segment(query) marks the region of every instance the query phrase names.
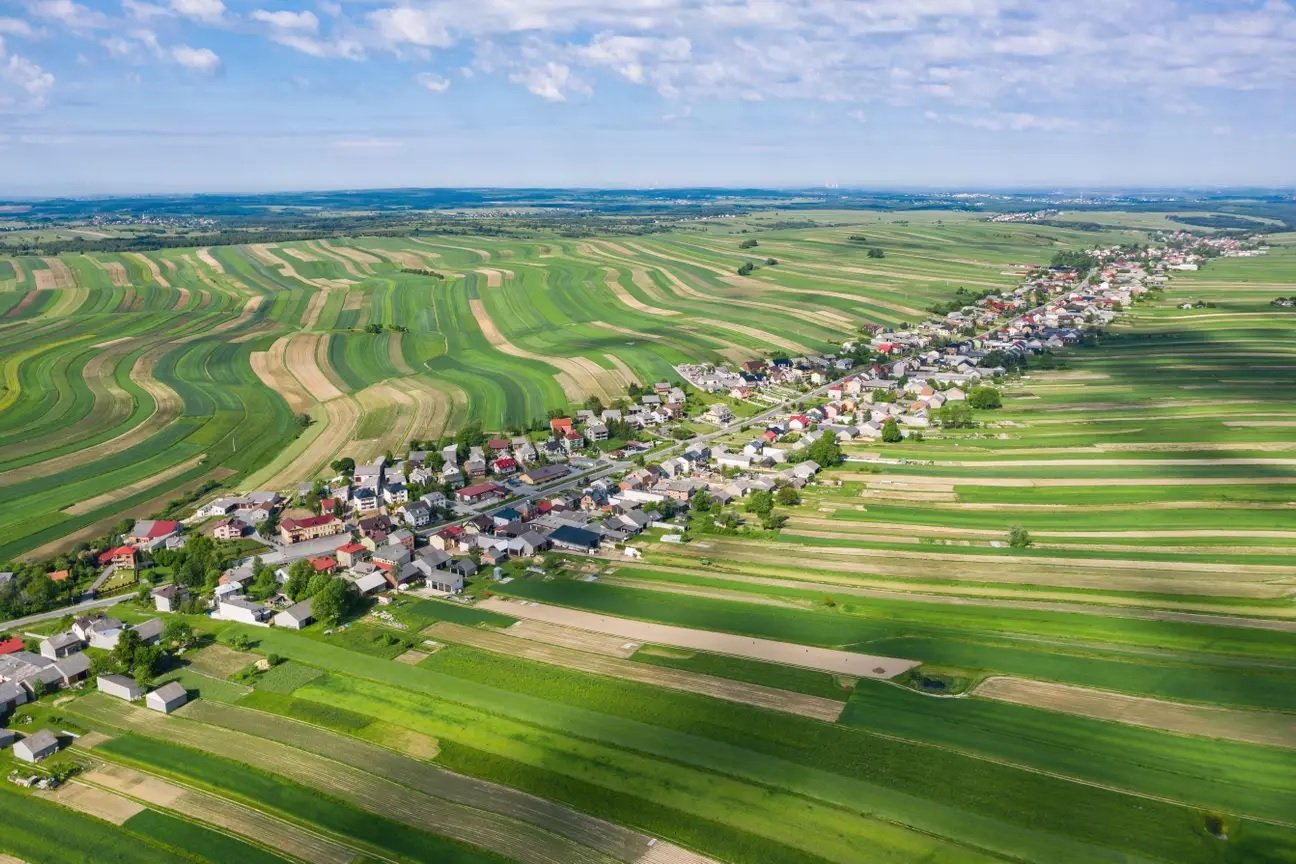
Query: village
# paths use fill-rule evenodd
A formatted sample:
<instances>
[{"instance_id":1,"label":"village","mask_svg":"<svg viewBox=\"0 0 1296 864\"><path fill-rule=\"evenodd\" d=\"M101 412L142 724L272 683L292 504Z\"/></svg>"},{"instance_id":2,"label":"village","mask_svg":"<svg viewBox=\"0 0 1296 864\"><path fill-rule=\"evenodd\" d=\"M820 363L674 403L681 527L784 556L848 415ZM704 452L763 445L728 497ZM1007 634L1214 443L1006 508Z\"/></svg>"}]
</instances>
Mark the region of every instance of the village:
<instances>
[{"instance_id":1,"label":"village","mask_svg":"<svg viewBox=\"0 0 1296 864\"><path fill-rule=\"evenodd\" d=\"M384 603L401 594L454 599L475 579L506 580L505 565L514 560L535 569L545 553L638 555L633 538L651 527L665 530L664 541L679 541L689 525L689 509L726 508L761 494L789 500L840 457L839 444L857 439L885 443L923 436L924 430L970 424L970 408L993 409L1001 403L996 383L1041 355L1080 343L1180 270L1215 256L1260 254L1254 243L1176 233L1149 249L1097 248L1068 266L1031 267L1015 289L986 296L913 326L892 330L874 328L842 345L840 355L754 360L736 366L688 365L677 369L689 388L662 382L641 389L634 404L551 417L546 438L486 437L355 465L344 459L336 476L287 491L262 490L214 498L183 520L138 520L116 537L116 545L92 553L98 572L85 601L108 582L145 594L158 612L204 611L217 619L300 630L320 617L321 595L333 595L328 618L336 624L342 609L365 597ZM143 646L157 644L163 629L161 618L130 626L87 609L69 628L28 646L20 636L0 642L0 714L60 687L76 685L92 672L82 648L114 650L123 635ZM245 544L227 567L186 579L177 576L196 535L205 551L217 544ZM704 429L679 442L654 430L690 413ZM99 688L136 694L127 680L99 675ZM615 435L616 450L599 449Z\"/></svg>"}]
</instances>

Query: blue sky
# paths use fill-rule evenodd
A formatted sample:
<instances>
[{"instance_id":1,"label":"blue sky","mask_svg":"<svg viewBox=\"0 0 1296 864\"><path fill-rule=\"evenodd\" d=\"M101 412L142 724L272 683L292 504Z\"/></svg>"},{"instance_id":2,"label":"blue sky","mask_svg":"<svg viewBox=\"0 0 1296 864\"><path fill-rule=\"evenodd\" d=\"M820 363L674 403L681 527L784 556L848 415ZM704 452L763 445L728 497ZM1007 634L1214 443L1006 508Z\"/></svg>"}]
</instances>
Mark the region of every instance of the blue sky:
<instances>
[{"instance_id":1,"label":"blue sky","mask_svg":"<svg viewBox=\"0 0 1296 864\"><path fill-rule=\"evenodd\" d=\"M1005 0L618 0L0 0L0 195L267 190L379 186L556 185L601 186L728 185L999 186L1292 184L1296 182L1296 11L1293 0L1069 0L1065 3Z\"/></svg>"}]
</instances>

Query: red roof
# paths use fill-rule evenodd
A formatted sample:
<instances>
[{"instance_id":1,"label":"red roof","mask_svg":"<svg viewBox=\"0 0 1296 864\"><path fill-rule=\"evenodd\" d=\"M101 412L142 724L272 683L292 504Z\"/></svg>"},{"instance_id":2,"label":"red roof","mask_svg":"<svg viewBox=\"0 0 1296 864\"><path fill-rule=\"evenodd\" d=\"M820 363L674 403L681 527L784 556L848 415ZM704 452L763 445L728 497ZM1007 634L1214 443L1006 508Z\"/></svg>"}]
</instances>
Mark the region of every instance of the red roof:
<instances>
[{"instance_id":1,"label":"red roof","mask_svg":"<svg viewBox=\"0 0 1296 864\"><path fill-rule=\"evenodd\" d=\"M338 548L338 553L353 554L363 551L366 547L361 544L354 542L350 542Z\"/></svg>"},{"instance_id":2,"label":"red roof","mask_svg":"<svg viewBox=\"0 0 1296 864\"><path fill-rule=\"evenodd\" d=\"M331 497L321 498L320 503L322 509L330 511L333 509L338 499Z\"/></svg>"},{"instance_id":3,"label":"red roof","mask_svg":"<svg viewBox=\"0 0 1296 864\"><path fill-rule=\"evenodd\" d=\"M572 420L569 418L555 418L550 421L551 430L555 432L571 430L572 425Z\"/></svg>"},{"instance_id":4,"label":"red roof","mask_svg":"<svg viewBox=\"0 0 1296 864\"><path fill-rule=\"evenodd\" d=\"M338 565L337 560L331 556L326 556L309 559L309 562L317 572L326 572L335 569Z\"/></svg>"},{"instance_id":5,"label":"red roof","mask_svg":"<svg viewBox=\"0 0 1296 864\"><path fill-rule=\"evenodd\" d=\"M391 562L380 560L376 560L373 565L378 569L386 573L390 573L393 568L393 564Z\"/></svg>"},{"instance_id":6,"label":"red roof","mask_svg":"<svg viewBox=\"0 0 1296 864\"><path fill-rule=\"evenodd\" d=\"M551 512L553 508L552 502L546 500L538 503L536 506L537 511L542 514Z\"/></svg>"},{"instance_id":7,"label":"red roof","mask_svg":"<svg viewBox=\"0 0 1296 864\"><path fill-rule=\"evenodd\" d=\"M49 578L53 581L57 582L67 580L70 574L67 569L55 571L49 574Z\"/></svg>"},{"instance_id":8,"label":"red roof","mask_svg":"<svg viewBox=\"0 0 1296 864\"><path fill-rule=\"evenodd\" d=\"M496 460L494 464L496 468L502 470L517 468L517 463L515 459L510 457L503 457Z\"/></svg>"},{"instance_id":9,"label":"red roof","mask_svg":"<svg viewBox=\"0 0 1296 864\"><path fill-rule=\"evenodd\" d=\"M133 561L137 550L130 546L124 545L105 551L98 556L98 563L102 565L109 564L115 557L129 555Z\"/></svg>"},{"instance_id":10,"label":"red roof","mask_svg":"<svg viewBox=\"0 0 1296 864\"><path fill-rule=\"evenodd\" d=\"M155 520L150 527L148 533L144 536L149 539L154 539L167 536L177 531L179 526L179 522L164 520Z\"/></svg>"},{"instance_id":11,"label":"red roof","mask_svg":"<svg viewBox=\"0 0 1296 864\"><path fill-rule=\"evenodd\" d=\"M489 449L498 451L509 449L509 442L505 439L491 439L488 443Z\"/></svg>"},{"instance_id":12,"label":"red roof","mask_svg":"<svg viewBox=\"0 0 1296 864\"><path fill-rule=\"evenodd\" d=\"M459 489L456 494L461 497L474 497L501 492L503 488L492 482L484 482Z\"/></svg>"},{"instance_id":13,"label":"red roof","mask_svg":"<svg viewBox=\"0 0 1296 864\"><path fill-rule=\"evenodd\" d=\"M22 639L17 637L12 637L5 640L0 640L0 655L5 655L24 650L24 643Z\"/></svg>"},{"instance_id":14,"label":"red roof","mask_svg":"<svg viewBox=\"0 0 1296 864\"><path fill-rule=\"evenodd\" d=\"M580 432L574 430L570 430L565 435L566 440L581 440L583 436L582 436Z\"/></svg>"},{"instance_id":15,"label":"red roof","mask_svg":"<svg viewBox=\"0 0 1296 864\"><path fill-rule=\"evenodd\" d=\"M291 531L297 528L308 528L328 524L334 521L336 517L331 514L306 517L298 519L290 517L282 520L281 526Z\"/></svg>"},{"instance_id":16,"label":"red roof","mask_svg":"<svg viewBox=\"0 0 1296 864\"><path fill-rule=\"evenodd\" d=\"M448 537L459 537L463 532L463 527L460 525L450 525L439 532L441 536Z\"/></svg>"}]
</instances>

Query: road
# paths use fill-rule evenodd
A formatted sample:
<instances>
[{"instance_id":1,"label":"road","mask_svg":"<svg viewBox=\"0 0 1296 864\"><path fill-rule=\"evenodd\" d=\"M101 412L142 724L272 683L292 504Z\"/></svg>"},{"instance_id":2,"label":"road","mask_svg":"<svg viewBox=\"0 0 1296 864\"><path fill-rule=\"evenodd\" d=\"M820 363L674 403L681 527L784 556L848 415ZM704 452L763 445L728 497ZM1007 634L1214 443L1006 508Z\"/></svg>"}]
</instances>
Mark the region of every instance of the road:
<instances>
[{"instance_id":1,"label":"road","mask_svg":"<svg viewBox=\"0 0 1296 864\"><path fill-rule=\"evenodd\" d=\"M128 599L131 595L116 595L114 596L89 600L41 613L14 619L0 623L0 630L15 630L44 621L61 618L66 615L75 615L90 610L110 606Z\"/></svg>"}]
</instances>

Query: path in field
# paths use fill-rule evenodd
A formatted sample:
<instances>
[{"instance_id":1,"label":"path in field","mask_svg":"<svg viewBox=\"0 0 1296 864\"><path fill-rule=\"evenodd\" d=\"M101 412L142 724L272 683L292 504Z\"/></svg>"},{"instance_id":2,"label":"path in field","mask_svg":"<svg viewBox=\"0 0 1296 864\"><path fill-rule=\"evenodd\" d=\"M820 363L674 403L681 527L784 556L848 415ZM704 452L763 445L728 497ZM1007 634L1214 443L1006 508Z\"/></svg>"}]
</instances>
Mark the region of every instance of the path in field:
<instances>
[{"instance_id":1,"label":"path in field","mask_svg":"<svg viewBox=\"0 0 1296 864\"><path fill-rule=\"evenodd\" d=\"M422 632L437 639L590 673L697 694L835 723L845 706L843 702L687 671L649 665L528 640L526 630L514 635L515 625L500 632L487 631L446 622L437 622Z\"/></svg>"},{"instance_id":2,"label":"path in field","mask_svg":"<svg viewBox=\"0 0 1296 864\"><path fill-rule=\"evenodd\" d=\"M570 627L615 635L644 644L649 643L696 650L813 669L857 677L889 679L919 665L919 661L877 656L647 622L530 602L493 597L477 604L481 608L524 619L534 619Z\"/></svg>"},{"instance_id":3,"label":"path in field","mask_svg":"<svg viewBox=\"0 0 1296 864\"><path fill-rule=\"evenodd\" d=\"M101 764L82 775L80 781L148 804L244 837L301 860L323 864L348 864L357 857L357 850L255 809L209 793L195 790L127 766L116 764Z\"/></svg>"},{"instance_id":4,"label":"path in field","mask_svg":"<svg viewBox=\"0 0 1296 864\"><path fill-rule=\"evenodd\" d=\"M363 741L280 716L203 700L191 703L168 717L93 693L77 702L78 712L105 723L253 764L391 819L495 851L525 864L635 864L654 848L647 836L517 790L457 774ZM707 859L679 850L689 864L711 864ZM679 848L658 842L669 851Z\"/></svg>"},{"instance_id":5,"label":"path in field","mask_svg":"<svg viewBox=\"0 0 1296 864\"><path fill-rule=\"evenodd\" d=\"M1296 748L1296 715L1177 703L1076 686L996 675L983 681L973 692L975 696L1098 719L1186 734L1287 748Z\"/></svg>"}]
</instances>

